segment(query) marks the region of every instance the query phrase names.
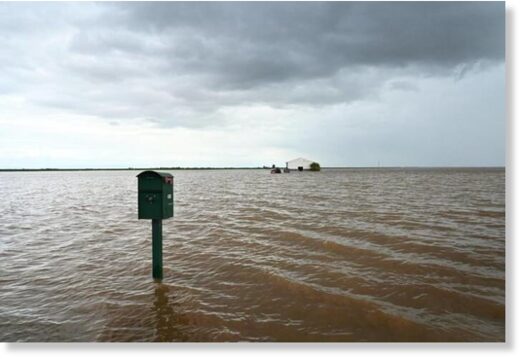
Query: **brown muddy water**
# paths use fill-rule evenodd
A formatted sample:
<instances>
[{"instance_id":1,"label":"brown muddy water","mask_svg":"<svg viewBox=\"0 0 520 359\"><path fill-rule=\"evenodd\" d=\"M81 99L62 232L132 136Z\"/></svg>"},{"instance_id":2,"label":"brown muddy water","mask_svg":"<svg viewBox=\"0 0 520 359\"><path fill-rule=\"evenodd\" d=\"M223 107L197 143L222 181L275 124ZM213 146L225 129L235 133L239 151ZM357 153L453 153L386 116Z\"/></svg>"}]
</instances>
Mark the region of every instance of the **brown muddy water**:
<instances>
[{"instance_id":1,"label":"brown muddy water","mask_svg":"<svg viewBox=\"0 0 520 359\"><path fill-rule=\"evenodd\" d=\"M505 170L501 169L348 169L271 175L268 170L171 171L175 177L175 218L164 221L164 281L155 284L151 277L151 220L137 220L137 171L0 173L0 341L505 341Z\"/></svg>"}]
</instances>

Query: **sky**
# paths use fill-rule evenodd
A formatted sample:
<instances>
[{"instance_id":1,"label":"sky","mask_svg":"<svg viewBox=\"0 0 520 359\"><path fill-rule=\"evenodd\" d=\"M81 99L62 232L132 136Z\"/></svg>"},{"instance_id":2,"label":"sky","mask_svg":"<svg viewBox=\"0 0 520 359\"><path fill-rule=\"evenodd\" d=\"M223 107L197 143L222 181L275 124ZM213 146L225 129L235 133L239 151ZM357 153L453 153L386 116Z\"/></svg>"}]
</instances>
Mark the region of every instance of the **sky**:
<instances>
[{"instance_id":1,"label":"sky","mask_svg":"<svg viewBox=\"0 0 520 359\"><path fill-rule=\"evenodd\" d=\"M157 167L179 166L250 167L279 164L300 156L318 162L323 166L504 166L506 145L505 2L412 2L192 3L105 3L1 3L0 13L0 168Z\"/></svg>"}]
</instances>

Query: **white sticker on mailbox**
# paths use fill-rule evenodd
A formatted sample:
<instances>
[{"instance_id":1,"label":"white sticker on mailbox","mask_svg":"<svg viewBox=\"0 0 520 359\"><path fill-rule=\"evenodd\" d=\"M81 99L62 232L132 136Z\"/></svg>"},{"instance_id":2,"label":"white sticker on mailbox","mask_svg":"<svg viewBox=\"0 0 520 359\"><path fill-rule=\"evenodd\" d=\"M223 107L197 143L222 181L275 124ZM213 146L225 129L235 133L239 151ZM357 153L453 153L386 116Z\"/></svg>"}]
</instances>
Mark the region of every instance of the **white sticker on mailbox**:
<instances>
[{"instance_id":1,"label":"white sticker on mailbox","mask_svg":"<svg viewBox=\"0 0 520 359\"><path fill-rule=\"evenodd\" d=\"M172 198L172 194L168 194L167 198L170 199Z\"/></svg>"}]
</instances>

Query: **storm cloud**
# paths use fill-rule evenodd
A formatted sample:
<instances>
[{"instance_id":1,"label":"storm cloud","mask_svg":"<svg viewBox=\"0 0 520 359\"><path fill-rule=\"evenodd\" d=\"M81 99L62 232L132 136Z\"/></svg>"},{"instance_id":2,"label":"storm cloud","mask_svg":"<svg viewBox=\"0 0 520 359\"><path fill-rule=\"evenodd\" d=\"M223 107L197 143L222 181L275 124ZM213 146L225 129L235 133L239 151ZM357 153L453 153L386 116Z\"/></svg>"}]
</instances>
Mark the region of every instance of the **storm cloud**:
<instances>
[{"instance_id":1,"label":"storm cloud","mask_svg":"<svg viewBox=\"0 0 520 359\"><path fill-rule=\"evenodd\" d=\"M458 123L465 128L458 104L443 109L425 128L421 123L435 105L425 100L450 92L464 102L468 116L475 114L474 122L494 138L481 138L492 145L494 154L481 164L503 164L504 109L505 7L503 2L343 2L203 3L133 2L129 3L4 3L0 5L0 69L3 77L0 86L0 105L15 107L22 102L31 112L24 117L36 117L42 113L70 114L70 118L85 116L112 125L139 125L170 129L181 128L197 130L240 130L257 126L260 134L264 128L279 129L280 133L265 139L265 145L283 149L284 154L318 154L336 165L354 163L344 154L343 140L357 134L349 143L377 143L372 149L383 147L389 133L397 139L415 130L438 134ZM310 153L297 146L312 128L325 141ZM402 107L410 97L423 104L413 115L404 115ZM391 151L383 150L358 164L371 163L404 146L401 140ZM475 99L487 91L489 99L485 120ZM417 164L418 159L398 161L397 152L389 164ZM452 163L478 164L477 158L470 155ZM438 157L424 164L443 164ZM290 128L294 137L281 135ZM475 142L475 136L466 138L468 144ZM448 135L448 147L456 137ZM469 102L463 97L476 94ZM485 83L480 92L473 87L481 85ZM385 119L376 120L375 112Z\"/></svg>"}]
</instances>

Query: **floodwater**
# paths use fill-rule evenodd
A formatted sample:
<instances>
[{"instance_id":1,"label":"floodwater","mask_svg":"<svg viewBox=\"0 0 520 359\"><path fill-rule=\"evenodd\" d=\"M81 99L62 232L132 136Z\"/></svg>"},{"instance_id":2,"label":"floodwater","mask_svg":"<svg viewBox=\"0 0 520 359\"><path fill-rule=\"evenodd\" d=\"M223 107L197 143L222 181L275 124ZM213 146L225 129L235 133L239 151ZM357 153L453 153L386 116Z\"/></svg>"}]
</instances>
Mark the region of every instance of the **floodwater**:
<instances>
[{"instance_id":1,"label":"floodwater","mask_svg":"<svg viewBox=\"0 0 520 359\"><path fill-rule=\"evenodd\" d=\"M151 220L137 220L137 171L53 172L0 173L0 341L376 341L505 341L505 170L500 169L348 169L271 175L268 170L235 170L175 171L175 217L163 222L164 278L160 284L151 279Z\"/></svg>"}]
</instances>

